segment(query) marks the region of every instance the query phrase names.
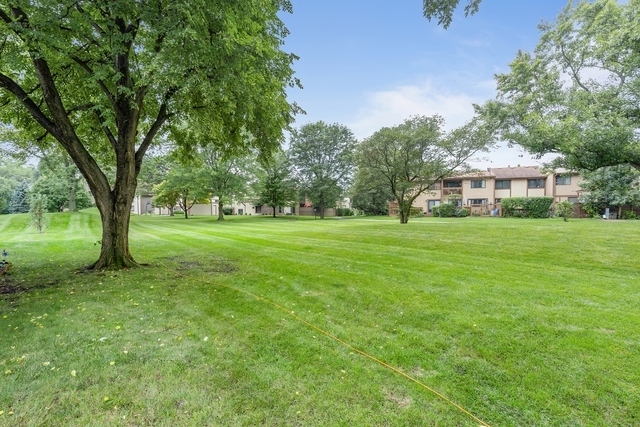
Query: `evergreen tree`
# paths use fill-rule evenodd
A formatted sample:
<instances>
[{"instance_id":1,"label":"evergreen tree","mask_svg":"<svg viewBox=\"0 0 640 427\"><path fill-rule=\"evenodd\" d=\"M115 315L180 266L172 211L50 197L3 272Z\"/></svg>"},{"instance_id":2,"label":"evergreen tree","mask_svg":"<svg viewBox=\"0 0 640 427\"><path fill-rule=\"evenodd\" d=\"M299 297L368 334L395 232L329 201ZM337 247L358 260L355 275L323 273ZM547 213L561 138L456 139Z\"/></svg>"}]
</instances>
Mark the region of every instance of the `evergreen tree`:
<instances>
[{"instance_id":1,"label":"evergreen tree","mask_svg":"<svg viewBox=\"0 0 640 427\"><path fill-rule=\"evenodd\" d=\"M18 187L16 187L11 197L8 210L9 213L24 213L29 212L30 207L28 197L28 190L29 184L24 180Z\"/></svg>"}]
</instances>

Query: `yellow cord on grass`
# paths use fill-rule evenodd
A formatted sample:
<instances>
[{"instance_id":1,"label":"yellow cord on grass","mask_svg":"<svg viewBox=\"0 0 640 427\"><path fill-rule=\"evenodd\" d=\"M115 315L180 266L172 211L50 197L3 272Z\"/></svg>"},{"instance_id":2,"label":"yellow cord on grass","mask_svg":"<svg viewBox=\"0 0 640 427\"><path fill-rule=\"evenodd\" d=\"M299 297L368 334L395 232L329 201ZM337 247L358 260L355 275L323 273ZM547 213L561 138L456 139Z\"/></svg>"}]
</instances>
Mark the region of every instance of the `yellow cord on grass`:
<instances>
[{"instance_id":1,"label":"yellow cord on grass","mask_svg":"<svg viewBox=\"0 0 640 427\"><path fill-rule=\"evenodd\" d=\"M338 342L348 348L374 361L384 367L408 379L429 391L444 401L450 404L477 422L484 427L491 427L486 423L461 406L437 391L400 370L388 364L365 352L356 348L328 332L315 325L310 323L291 311L271 301L247 291L229 285L221 284L217 284L219 285L253 297L266 303L292 316L300 322L312 328L326 336Z\"/></svg>"}]
</instances>

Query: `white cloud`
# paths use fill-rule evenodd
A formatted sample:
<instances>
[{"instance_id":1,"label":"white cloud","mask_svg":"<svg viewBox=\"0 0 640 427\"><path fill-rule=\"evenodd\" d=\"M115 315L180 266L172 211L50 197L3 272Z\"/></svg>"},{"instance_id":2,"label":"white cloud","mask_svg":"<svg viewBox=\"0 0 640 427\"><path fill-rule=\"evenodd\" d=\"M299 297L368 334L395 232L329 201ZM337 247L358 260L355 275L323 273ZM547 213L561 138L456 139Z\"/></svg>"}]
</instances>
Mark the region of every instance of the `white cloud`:
<instances>
[{"instance_id":1,"label":"white cloud","mask_svg":"<svg viewBox=\"0 0 640 427\"><path fill-rule=\"evenodd\" d=\"M480 104L495 96L495 82L491 80L477 82L471 85L467 84L464 91L457 91L442 87L438 87L429 81L420 85L405 85L387 90L369 93L364 104L356 113L353 120L346 124L354 133L358 139L366 138L383 127L393 126L399 124L412 115L428 115L439 114L445 118L445 127L447 131L462 125L473 117L473 103ZM520 147L508 147L506 143L501 143L489 152L478 153L471 161L472 166L481 169L489 167L501 167L521 165L540 165L551 160L554 156L546 156L541 159L537 159L531 156Z\"/></svg>"},{"instance_id":2,"label":"white cloud","mask_svg":"<svg viewBox=\"0 0 640 427\"><path fill-rule=\"evenodd\" d=\"M463 124L473 117L473 103L482 103L493 96L494 82L481 82L473 86L475 94L471 95L462 91L449 90L445 88L437 87L429 81L419 85L404 85L387 90L369 93L366 98L366 103L356 112L355 118L346 124L358 138L368 137L380 128L399 124L409 117L415 115L430 115L438 114L444 117L446 130L450 130Z\"/></svg>"}]
</instances>

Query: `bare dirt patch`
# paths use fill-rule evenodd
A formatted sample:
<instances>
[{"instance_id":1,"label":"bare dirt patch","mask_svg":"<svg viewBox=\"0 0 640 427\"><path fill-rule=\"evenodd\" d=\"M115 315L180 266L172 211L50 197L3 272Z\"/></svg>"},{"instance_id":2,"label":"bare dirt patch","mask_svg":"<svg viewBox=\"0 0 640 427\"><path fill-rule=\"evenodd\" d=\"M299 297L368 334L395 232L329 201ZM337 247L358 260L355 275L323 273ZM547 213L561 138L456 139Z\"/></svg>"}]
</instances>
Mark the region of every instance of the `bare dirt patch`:
<instances>
[{"instance_id":1,"label":"bare dirt patch","mask_svg":"<svg viewBox=\"0 0 640 427\"><path fill-rule=\"evenodd\" d=\"M229 274L238 271L238 266L233 262L221 257L215 256L210 256L206 257L200 257L197 259L169 258L169 260L178 263L177 270L181 271L197 269L209 273Z\"/></svg>"}]
</instances>

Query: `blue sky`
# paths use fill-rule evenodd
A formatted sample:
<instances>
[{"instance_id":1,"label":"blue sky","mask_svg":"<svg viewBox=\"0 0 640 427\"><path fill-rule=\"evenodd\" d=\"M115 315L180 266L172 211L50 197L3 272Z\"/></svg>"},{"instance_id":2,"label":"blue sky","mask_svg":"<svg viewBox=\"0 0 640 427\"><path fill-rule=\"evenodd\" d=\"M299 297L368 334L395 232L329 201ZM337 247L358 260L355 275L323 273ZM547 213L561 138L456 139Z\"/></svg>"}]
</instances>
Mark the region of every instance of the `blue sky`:
<instances>
[{"instance_id":1,"label":"blue sky","mask_svg":"<svg viewBox=\"0 0 640 427\"><path fill-rule=\"evenodd\" d=\"M481 103L495 96L494 74L508 72L508 65L515 57L518 50L532 51L540 36L537 26L540 22L553 20L566 5L566 0L483 0L479 13L465 19L462 10L458 11L451 26L446 30L422 17L422 0L293 0L294 13L281 15L291 34L286 38L285 50L300 56L293 69L305 88L290 90L289 97L308 113L297 117L296 126L320 120L331 123L340 123L349 127L358 139L366 138L381 127L397 125L413 114L431 115L437 113L445 117L447 129L456 128L473 116L472 103ZM540 164L540 160L531 159L522 149L501 145L499 149L478 155L492 160L472 162L475 167L492 167Z\"/></svg>"}]
</instances>

